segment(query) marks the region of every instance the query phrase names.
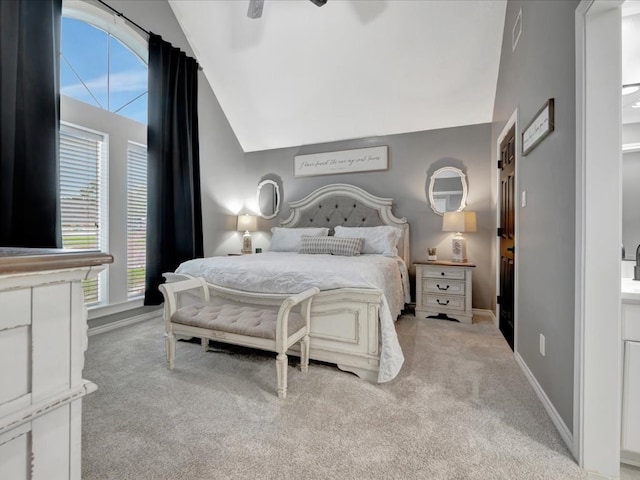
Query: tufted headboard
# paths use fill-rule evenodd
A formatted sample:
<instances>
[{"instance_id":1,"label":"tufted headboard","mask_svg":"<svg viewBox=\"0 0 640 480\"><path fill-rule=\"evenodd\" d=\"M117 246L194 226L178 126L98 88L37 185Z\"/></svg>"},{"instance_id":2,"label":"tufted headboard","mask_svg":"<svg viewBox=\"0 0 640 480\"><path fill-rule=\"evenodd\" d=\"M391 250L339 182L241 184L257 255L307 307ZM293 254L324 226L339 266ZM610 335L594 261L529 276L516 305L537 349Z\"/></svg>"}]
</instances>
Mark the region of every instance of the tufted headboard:
<instances>
[{"instance_id":1,"label":"tufted headboard","mask_svg":"<svg viewBox=\"0 0 640 480\"><path fill-rule=\"evenodd\" d=\"M327 227L332 228L339 225L350 227L389 225L400 227L403 233L398 243L398 255L410 266L409 227L406 218L398 218L391 211L393 199L377 197L356 186L345 184L331 184L319 188L300 200L289 203L290 215L285 219L280 221L280 225L284 227Z\"/></svg>"}]
</instances>

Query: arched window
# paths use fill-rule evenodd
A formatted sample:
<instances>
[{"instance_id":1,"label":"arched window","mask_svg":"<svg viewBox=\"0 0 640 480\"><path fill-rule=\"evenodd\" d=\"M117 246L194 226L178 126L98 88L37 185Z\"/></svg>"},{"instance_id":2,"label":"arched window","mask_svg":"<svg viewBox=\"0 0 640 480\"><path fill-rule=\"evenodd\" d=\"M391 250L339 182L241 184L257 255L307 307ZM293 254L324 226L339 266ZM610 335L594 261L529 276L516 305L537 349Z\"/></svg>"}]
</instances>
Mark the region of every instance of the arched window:
<instances>
[{"instance_id":1,"label":"arched window","mask_svg":"<svg viewBox=\"0 0 640 480\"><path fill-rule=\"evenodd\" d=\"M146 124L147 120L147 60L125 43L132 34L126 35L121 32L128 27L111 18L111 22L106 21L100 12L96 17L96 12L87 13L87 8L80 9L75 1L76 8L65 8L62 21L60 76L60 85L62 94Z\"/></svg>"},{"instance_id":2,"label":"arched window","mask_svg":"<svg viewBox=\"0 0 640 480\"><path fill-rule=\"evenodd\" d=\"M79 0L63 0L63 10L60 61L61 117L60 146L60 187L63 248L100 249L114 255L117 261L95 279L84 282L85 304L92 307L110 307L105 310L93 308L89 310L89 318L120 310L141 306L144 288L146 245L146 140L148 69L148 40L117 16L93 4Z\"/></svg>"}]
</instances>

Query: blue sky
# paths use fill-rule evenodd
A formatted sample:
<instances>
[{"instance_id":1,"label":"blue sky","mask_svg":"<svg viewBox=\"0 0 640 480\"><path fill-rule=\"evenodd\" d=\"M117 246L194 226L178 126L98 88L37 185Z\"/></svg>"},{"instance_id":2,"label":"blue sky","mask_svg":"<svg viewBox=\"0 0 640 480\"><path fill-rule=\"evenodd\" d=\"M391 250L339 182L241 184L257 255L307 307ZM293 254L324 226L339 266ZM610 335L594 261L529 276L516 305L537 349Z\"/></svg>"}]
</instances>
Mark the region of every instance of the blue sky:
<instances>
[{"instance_id":1,"label":"blue sky","mask_svg":"<svg viewBox=\"0 0 640 480\"><path fill-rule=\"evenodd\" d=\"M145 124L147 123L147 65L136 55L119 41L105 32L82 21L63 17L62 22L62 55L60 67L61 93L98 107L106 109Z\"/></svg>"}]
</instances>

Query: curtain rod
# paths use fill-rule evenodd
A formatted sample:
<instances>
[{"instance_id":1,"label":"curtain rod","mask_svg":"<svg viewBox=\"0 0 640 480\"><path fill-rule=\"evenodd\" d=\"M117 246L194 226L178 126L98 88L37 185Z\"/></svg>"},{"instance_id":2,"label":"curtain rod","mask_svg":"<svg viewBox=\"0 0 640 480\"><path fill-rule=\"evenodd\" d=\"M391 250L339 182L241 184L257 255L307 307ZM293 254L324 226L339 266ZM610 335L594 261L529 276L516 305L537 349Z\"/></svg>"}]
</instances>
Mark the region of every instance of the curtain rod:
<instances>
[{"instance_id":1,"label":"curtain rod","mask_svg":"<svg viewBox=\"0 0 640 480\"><path fill-rule=\"evenodd\" d=\"M126 16L121 12L120 12L106 3L102 0L97 0L98 2L106 7L119 17L123 18L125 20L149 36L150 32L142 27L138 24Z\"/></svg>"},{"instance_id":2,"label":"curtain rod","mask_svg":"<svg viewBox=\"0 0 640 480\"><path fill-rule=\"evenodd\" d=\"M114 13L114 14L128 22L147 35L147 37L151 35L150 31L145 29L125 15L121 12L112 7L106 3L102 0L97 0L98 2L106 7ZM198 66L198 70L202 72L202 67L196 59Z\"/></svg>"}]
</instances>

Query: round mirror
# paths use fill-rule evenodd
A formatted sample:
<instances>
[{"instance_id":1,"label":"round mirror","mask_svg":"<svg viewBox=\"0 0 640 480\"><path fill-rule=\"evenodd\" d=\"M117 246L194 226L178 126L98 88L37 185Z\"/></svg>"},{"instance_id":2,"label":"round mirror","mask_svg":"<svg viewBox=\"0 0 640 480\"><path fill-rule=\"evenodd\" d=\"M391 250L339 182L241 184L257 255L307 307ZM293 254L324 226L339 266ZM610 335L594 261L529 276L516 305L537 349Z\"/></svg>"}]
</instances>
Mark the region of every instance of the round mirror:
<instances>
[{"instance_id":1,"label":"round mirror","mask_svg":"<svg viewBox=\"0 0 640 480\"><path fill-rule=\"evenodd\" d=\"M277 216L279 212L280 197L279 186L274 180L267 180L260 181L257 188L257 200L260 216L265 219L271 219Z\"/></svg>"},{"instance_id":2,"label":"round mirror","mask_svg":"<svg viewBox=\"0 0 640 480\"><path fill-rule=\"evenodd\" d=\"M466 207L467 189L465 174L460 169L453 167L444 167L435 171L431 177L429 185L428 196L431 207L436 214L443 215L444 212L451 211L461 211Z\"/></svg>"}]
</instances>

